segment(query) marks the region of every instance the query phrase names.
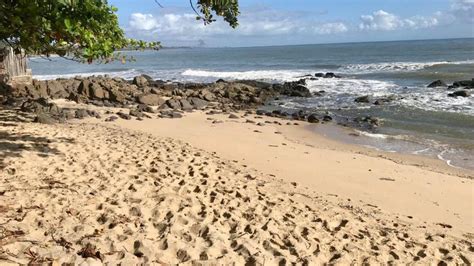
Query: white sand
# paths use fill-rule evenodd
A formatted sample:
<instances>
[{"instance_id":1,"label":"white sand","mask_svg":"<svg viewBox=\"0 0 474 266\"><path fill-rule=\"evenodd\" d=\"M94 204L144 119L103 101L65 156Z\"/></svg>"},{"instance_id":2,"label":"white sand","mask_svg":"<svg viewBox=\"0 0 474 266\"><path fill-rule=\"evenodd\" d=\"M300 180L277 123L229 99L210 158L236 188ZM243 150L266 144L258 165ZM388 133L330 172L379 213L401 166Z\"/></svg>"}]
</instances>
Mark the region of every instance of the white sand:
<instances>
[{"instance_id":1,"label":"white sand","mask_svg":"<svg viewBox=\"0 0 474 266\"><path fill-rule=\"evenodd\" d=\"M330 142L320 144L326 148L306 145L309 140L291 131L298 127L258 126L239 122L212 124L205 115L197 113L178 120L159 119L98 124L96 120L78 121L71 124L48 125L14 122L2 126L0 188L0 264L25 264L29 262L39 262L100 264L104 263L129 265L140 263L154 264L217 265L229 264L274 265L282 262L314 265L326 262L341 264L382 263L404 263L436 264L440 262L465 264L473 261L472 206L472 180L352 152L329 148ZM275 135L275 128L285 133ZM396 181L384 181L379 178L390 178Z\"/></svg>"}]
</instances>

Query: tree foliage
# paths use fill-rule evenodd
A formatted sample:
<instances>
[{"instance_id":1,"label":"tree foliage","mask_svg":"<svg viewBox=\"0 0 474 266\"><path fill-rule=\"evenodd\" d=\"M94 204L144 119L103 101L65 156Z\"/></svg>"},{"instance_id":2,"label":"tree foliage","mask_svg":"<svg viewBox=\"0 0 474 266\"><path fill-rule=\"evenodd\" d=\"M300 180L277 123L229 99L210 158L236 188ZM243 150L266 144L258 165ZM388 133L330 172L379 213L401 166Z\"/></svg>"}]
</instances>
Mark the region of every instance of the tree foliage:
<instances>
[{"instance_id":1,"label":"tree foliage","mask_svg":"<svg viewBox=\"0 0 474 266\"><path fill-rule=\"evenodd\" d=\"M125 48L139 49L160 47L160 42L148 42L126 38L123 30L119 27L118 18L116 14L117 9L109 5L106 0L0 0L0 41L6 43L17 51L24 49L27 54L39 54L48 56L54 54L88 62L95 60L107 62L117 57L115 51ZM237 0L198 0L196 4L201 13L195 10L198 14L198 18L203 20L206 24L214 21L213 13L224 18L233 27L237 27L238 5ZM194 9L193 0L189 0L193 9Z\"/></svg>"},{"instance_id":2,"label":"tree foliage","mask_svg":"<svg viewBox=\"0 0 474 266\"><path fill-rule=\"evenodd\" d=\"M190 4L193 9L197 14L197 19L203 20L205 24L208 24L215 21L213 14L214 13L219 16L223 17L225 21L229 23L230 26L234 28L238 26L238 22L237 18L239 14L238 0L199 0L197 4L200 10L201 14L194 8L192 0L190 0Z\"/></svg>"}]
</instances>

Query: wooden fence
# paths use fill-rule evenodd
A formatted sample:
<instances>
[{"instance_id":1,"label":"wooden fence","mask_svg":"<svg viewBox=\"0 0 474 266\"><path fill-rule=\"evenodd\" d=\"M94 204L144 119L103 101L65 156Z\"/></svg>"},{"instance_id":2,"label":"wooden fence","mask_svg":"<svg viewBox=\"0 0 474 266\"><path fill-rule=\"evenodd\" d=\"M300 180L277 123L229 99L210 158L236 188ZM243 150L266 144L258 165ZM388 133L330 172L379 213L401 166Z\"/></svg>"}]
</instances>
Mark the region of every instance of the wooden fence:
<instances>
[{"instance_id":1,"label":"wooden fence","mask_svg":"<svg viewBox=\"0 0 474 266\"><path fill-rule=\"evenodd\" d=\"M0 48L0 82L11 83L30 83L32 78L31 74L31 70L27 68L27 59L25 54L15 54L12 48L6 47L8 48Z\"/></svg>"}]
</instances>

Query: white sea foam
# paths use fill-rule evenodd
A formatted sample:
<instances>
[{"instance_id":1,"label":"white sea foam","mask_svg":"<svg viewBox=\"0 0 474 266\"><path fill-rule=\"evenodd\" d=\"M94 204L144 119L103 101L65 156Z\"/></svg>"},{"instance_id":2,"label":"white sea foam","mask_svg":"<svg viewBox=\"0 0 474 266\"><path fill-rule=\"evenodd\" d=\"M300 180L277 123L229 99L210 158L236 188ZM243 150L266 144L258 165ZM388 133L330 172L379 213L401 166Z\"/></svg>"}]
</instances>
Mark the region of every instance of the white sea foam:
<instances>
[{"instance_id":1,"label":"white sea foam","mask_svg":"<svg viewBox=\"0 0 474 266\"><path fill-rule=\"evenodd\" d=\"M98 76L102 76L107 75L113 77L120 77L126 79L131 79L135 76L139 75L141 74L134 69L130 69L130 70L119 71L113 72L96 72L74 73L65 74L43 75L33 75L34 80L35 79L42 80L51 80L59 78L73 78L78 76L81 77Z\"/></svg>"},{"instance_id":2,"label":"white sea foam","mask_svg":"<svg viewBox=\"0 0 474 266\"><path fill-rule=\"evenodd\" d=\"M431 67L438 65L444 65L451 64L449 65L470 64L474 64L474 60L466 60L464 61L456 61L452 62L448 61L426 62L391 62L381 63L359 64L352 64L340 67L338 70L338 72L353 74L380 73L378 72L394 72L415 71Z\"/></svg>"},{"instance_id":3,"label":"white sea foam","mask_svg":"<svg viewBox=\"0 0 474 266\"><path fill-rule=\"evenodd\" d=\"M429 151L431 148L427 147L429 148L425 148L423 149L417 150L413 152L412 153L416 155L422 154Z\"/></svg>"},{"instance_id":4,"label":"white sea foam","mask_svg":"<svg viewBox=\"0 0 474 266\"><path fill-rule=\"evenodd\" d=\"M311 70L266 70L244 71L212 71L193 69L189 69L180 74L183 76L194 77L217 78L237 80L254 79L265 80L284 81L288 81L297 79L306 74L311 73Z\"/></svg>"},{"instance_id":5,"label":"white sea foam","mask_svg":"<svg viewBox=\"0 0 474 266\"><path fill-rule=\"evenodd\" d=\"M357 130L355 131L360 135L372 138L381 139L386 139L390 137L394 137L392 136L391 136L383 134L371 133L363 131Z\"/></svg>"},{"instance_id":6,"label":"white sea foam","mask_svg":"<svg viewBox=\"0 0 474 266\"><path fill-rule=\"evenodd\" d=\"M393 83L385 81L365 79L353 79L349 78L335 79L326 79L322 78L317 80L308 80L307 83L308 88L312 91L319 91L323 90L332 94L348 94L359 95L370 94L374 96L384 96L401 87Z\"/></svg>"}]
</instances>

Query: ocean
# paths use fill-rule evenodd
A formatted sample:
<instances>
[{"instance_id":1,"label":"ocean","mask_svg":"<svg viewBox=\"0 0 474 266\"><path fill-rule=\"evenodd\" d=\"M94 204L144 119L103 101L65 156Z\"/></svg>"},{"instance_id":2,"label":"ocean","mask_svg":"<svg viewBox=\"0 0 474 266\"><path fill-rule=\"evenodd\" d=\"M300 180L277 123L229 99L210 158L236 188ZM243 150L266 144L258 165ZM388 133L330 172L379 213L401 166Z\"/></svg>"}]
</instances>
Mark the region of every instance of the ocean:
<instances>
[{"instance_id":1,"label":"ocean","mask_svg":"<svg viewBox=\"0 0 474 266\"><path fill-rule=\"evenodd\" d=\"M302 109L326 111L341 119L359 116L373 116L382 120L383 124L375 130L358 130L360 137L338 137L342 140L391 152L400 152L423 155L441 159L451 166L474 169L474 96L451 98L446 89L425 87L432 81L442 79L447 83L474 78L474 39L438 40L329 44L235 48L171 48L158 51L128 51L124 53L136 60L125 64L118 62L107 64L82 64L59 58L44 59L33 57L28 61L35 78L42 79L106 74L130 79L139 74L147 74L157 79L187 82L212 82L220 78L228 80L253 79L275 82L298 80L301 76L323 72L333 72L343 77L339 79L321 79L308 81L307 86L312 91L324 91L323 96L303 99L287 98L274 101L268 107L291 110ZM354 103L354 98L366 95L376 98L393 97L394 101L380 105ZM334 134L335 139L342 134ZM321 130L316 126L315 131Z\"/></svg>"}]
</instances>

